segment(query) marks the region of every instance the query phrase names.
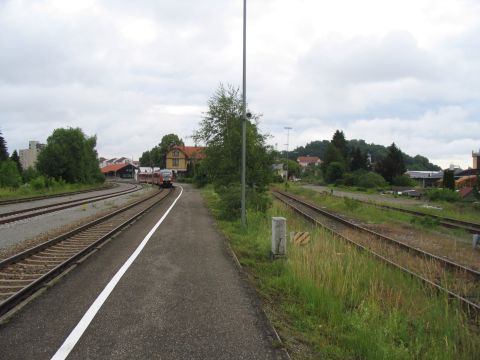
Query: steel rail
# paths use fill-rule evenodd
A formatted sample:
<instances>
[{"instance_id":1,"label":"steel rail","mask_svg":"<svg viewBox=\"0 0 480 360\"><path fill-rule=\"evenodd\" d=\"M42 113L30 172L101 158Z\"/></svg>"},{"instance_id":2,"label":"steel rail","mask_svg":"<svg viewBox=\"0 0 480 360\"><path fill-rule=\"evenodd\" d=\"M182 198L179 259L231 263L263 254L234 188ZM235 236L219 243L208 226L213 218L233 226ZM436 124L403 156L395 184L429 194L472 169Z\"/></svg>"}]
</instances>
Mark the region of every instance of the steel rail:
<instances>
[{"instance_id":1,"label":"steel rail","mask_svg":"<svg viewBox=\"0 0 480 360\"><path fill-rule=\"evenodd\" d=\"M75 200L70 200L53 204L44 205L32 208L13 211L5 213L0 213L0 224L5 224L53 212L66 209L80 205L98 201L105 200L110 198L124 195L138 191L142 188L138 186L133 186L135 187L108 194L98 195ZM22 214L24 215L17 215Z\"/></svg>"},{"instance_id":2,"label":"steel rail","mask_svg":"<svg viewBox=\"0 0 480 360\"><path fill-rule=\"evenodd\" d=\"M446 227L456 229L461 229L471 233L476 234L480 233L480 223L471 222L448 217L431 214L426 213L414 210L401 208L399 207L382 204L372 201L357 199L352 197L346 196L332 195L341 198L348 198L353 199L360 202L380 208L388 210L396 211L413 215L420 217L430 217L434 219L438 220L440 225Z\"/></svg>"},{"instance_id":3,"label":"steel rail","mask_svg":"<svg viewBox=\"0 0 480 360\"><path fill-rule=\"evenodd\" d=\"M303 211L299 208L281 198L283 196L313 210L320 210L323 214L323 210L310 206L310 204L284 193L280 191L273 191L274 196L302 216L316 225L320 226L335 236L340 238L348 243L351 243L361 250L372 255L391 266L407 273L411 276L416 278L440 291L445 293L461 302L468 310L472 310L476 313L480 313L480 304L475 303L470 300L443 287L417 273L414 272L374 251L355 241L339 233L333 229L317 220L317 219ZM343 220L345 219L337 218Z\"/></svg>"},{"instance_id":4,"label":"steel rail","mask_svg":"<svg viewBox=\"0 0 480 360\"><path fill-rule=\"evenodd\" d=\"M5 200L0 201L0 206L4 205L8 205L28 202L32 202L34 201L60 197L64 197L72 195L76 195L90 192L106 190L110 189L114 187L118 187L118 183L108 183L110 184L96 188L92 189L61 193L49 195L36 196L24 198L19 199Z\"/></svg>"},{"instance_id":5,"label":"steel rail","mask_svg":"<svg viewBox=\"0 0 480 360\"><path fill-rule=\"evenodd\" d=\"M480 271L467 267L449 260L412 246L387 236L368 229L345 219L337 215L320 208L315 205L300 199L290 194L280 191L275 191L278 193L286 197L299 202L308 207L320 213L325 216L342 223L350 227L376 237L376 238L395 245L406 250L411 251L421 256L435 260L444 266L456 270L460 270L465 272L480 280Z\"/></svg>"},{"instance_id":6,"label":"steel rail","mask_svg":"<svg viewBox=\"0 0 480 360\"><path fill-rule=\"evenodd\" d=\"M0 303L0 316L4 315L17 305L44 286L48 282L74 265L92 251L98 248L99 245L128 225L156 205L166 199L174 192L173 187L168 193L159 199L121 223L117 226L101 236L79 251L72 256L68 255L68 259L60 262L53 268L50 269L42 275L36 274L28 275L24 276L36 279L27 279L31 282L1 302ZM163 188L160 192L122 208L71 231L13 256L4 260L0 261L0 273L7 267L28 259L43 251L60 244L70 238L96 226L126 211L144 203L158 196L163 194ZM6 282L12 282L15 280L2 279Z\"/></svg>"}]
</instances>

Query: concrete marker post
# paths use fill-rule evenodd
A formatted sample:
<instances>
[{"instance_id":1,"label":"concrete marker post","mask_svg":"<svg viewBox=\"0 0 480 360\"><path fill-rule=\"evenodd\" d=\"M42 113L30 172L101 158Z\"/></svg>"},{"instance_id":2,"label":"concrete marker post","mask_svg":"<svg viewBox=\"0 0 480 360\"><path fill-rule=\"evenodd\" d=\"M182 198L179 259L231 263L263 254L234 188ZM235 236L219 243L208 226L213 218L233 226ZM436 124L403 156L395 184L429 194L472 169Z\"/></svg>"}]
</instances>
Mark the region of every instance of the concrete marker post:
<instances>
[{"instance_id":1,"label":"concrete marker post","mask_svg":"<svg viewBox=\"0 0 480 360\"><path fill-rule=\"evenodd\" d=\"M274 261L277 257L282 257L286 256L287 248L287 237L286 218L280 217L272 217L272 238L271 253L271 257Z\"/></svg>"}]
</instances>

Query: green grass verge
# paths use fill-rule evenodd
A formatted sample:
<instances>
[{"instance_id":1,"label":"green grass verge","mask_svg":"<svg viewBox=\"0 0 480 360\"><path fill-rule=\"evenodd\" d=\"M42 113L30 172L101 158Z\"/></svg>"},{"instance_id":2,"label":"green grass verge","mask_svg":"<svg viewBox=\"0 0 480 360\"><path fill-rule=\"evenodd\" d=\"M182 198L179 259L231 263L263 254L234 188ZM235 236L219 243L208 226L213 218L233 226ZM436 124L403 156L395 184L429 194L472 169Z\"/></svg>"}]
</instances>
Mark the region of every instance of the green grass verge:
<instances>
[{"instance_id":1,"label":"green grass verge","mask_svg":"<svg viewBox=\"0 0 480 360\"><path fill-rule=\"evenodd\" d=\"M449 303L446 297L431 290L405 274L388 266L333 237L324 231L311 226L275 202L266 214L252 213L247 214L248 227L244 230L238 222L217 221L262 298L266 312L282 338L293 359L476 359L480 351L480 335L476 326L468 319L458 304ZM287 260L269 261L271 216L285 216L288 220L288 231L310 231L313 240L307 245L300 248L289 243ZM208 188L202 193L214 216L218 216L218 195Z\"/></svg>"},{"instance_id":2,"label":"green grass verge","mask_svg":"<svg viewBox=\"0 0 480 360\"><path fill-rule=\"evenodd\" d=\"M44 188L39 190L35 190L34 188L25 186L21 187L17 190L8 189L4 188L0 188L0 200L12 200L43 196L60 194L65 193L87 190L91 190L99 188L105 188L107 184L65 184L63 185L58 185L53 188Z\"/></svg>"},{"instance_id":3,"label":"green grass verge","mask_svg":"<svg viewBox=\"0 0 480 360\"><path fill-rule=\"evenodd\" d=\"M472 202L457 202L435 201L436 202L425 201L432 205L433 205L442 209L425 208L420 206L425 202L422 202L415 206L402 205L394 202L393 199L396 197L392 195L384 195L384 199L392 198L392 202L387 205L403 209L412 210L423 213L427 215L433 215L447 217L460 220L480 223L480 212L479 208L474 206ZM347 192L362 194L380 194L375 190L370 190L366 192L358 191L353 188L345 187L329 187L335 190L339 190ZM289 183L289 191L296 192L302 187L296 184ZM285 188L275 185L276 188L283 190ZM305 190L314 191L309 189L301 188Z\"/></svg>"},{"instance_id":4,"label":"green grass verge","mask_svg":"<svg viewBox=\"0 0 480 360\"><path fill-rule=\"evenodd\" d=\"M366 223L378 224L389 223L406 223L423 230L437 230L441 229L441 233L446 233L456 237L464 238L470 240L470 234L462 230L445 228L440 226L439 222L431 217L423 219L417 216L395 211L386 210L358 200L336 196L331 196L327 194L323 194L314 190L294 185L290 185L288 191L292 193L300 195L313 202L328 209ZM456 216L449 217L466 220L465 217L460 216L460 213L456 212ZM438 211L434 215L444 216L448 216L453 214L442 212L440 215ZM474 212L479 212L476 210L470 210L470 218L474 218ZM279 186L274 187L280 190L284 190L284 188ZM411 207L409 209L419 211L419 209ZM429 215L428 211L424 211L425 215ZM476 222L480 222L477 217ZM409 208L404 206L403 208Z\"/></svg>"}]
</instances>

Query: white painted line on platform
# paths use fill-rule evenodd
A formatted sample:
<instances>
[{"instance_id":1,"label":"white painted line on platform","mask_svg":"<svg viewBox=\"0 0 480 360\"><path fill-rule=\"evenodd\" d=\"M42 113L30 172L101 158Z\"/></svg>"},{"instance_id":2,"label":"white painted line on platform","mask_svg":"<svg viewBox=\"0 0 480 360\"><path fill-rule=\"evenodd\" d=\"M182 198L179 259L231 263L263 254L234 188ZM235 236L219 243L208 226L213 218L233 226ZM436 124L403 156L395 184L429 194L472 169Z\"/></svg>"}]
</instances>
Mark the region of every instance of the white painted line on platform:
<instances>
[{"instance_id":1,"label":"white painted line on platform","mask_svg":"<svg viewBox=\"0 0 480 360\"><path fill-rule=\"evenodd\" d=\"M181 192L159 221L155 225L146 236L134 252L114 276L87 311L80 321L67 338L62 345L51 359L56 360L66 359L69 354L72 350L102 306L120 280L128 269L138 256L148 242L151 237L167 216L183 193L183 189L180 185Z\"/></svg>"}]
</instances>

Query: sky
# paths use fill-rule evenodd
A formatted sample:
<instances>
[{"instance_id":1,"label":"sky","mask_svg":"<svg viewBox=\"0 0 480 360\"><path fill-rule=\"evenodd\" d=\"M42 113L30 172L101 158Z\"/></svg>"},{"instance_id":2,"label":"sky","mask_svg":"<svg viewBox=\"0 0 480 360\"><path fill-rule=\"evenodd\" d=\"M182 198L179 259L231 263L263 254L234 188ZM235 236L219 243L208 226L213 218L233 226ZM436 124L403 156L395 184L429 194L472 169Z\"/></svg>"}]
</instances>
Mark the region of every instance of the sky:
<instances>
[{"instance_id":1,"label":"sky","mask_svg":"<svg viewBox=\"0 0 480 360\"><path fill-rule=\"evenodd\" d=\"M336 129L343 130L347 139L359 139L387 146L394 142L408 155L422 154L443 168L453 163L465 168L472 165L471 152L480 148L480 0L335 0L248 0L247 7L247 100L252 111L263 114L259 126L262 132L270 134L269 144L285 151L289 126L289 150L316 140L330 139ZM101 157L137 157L159 143L163 135L175 132L188 145L193 145L192 135L207 108L206 103L221 83L242 87L242 0L215 0L152 1L91 0L0 0L0 129L10 150L27 148L29 139L44 142L56 127L80 127L88 136L97 135L97 151Z\"/></svg>"}]
</instances>

